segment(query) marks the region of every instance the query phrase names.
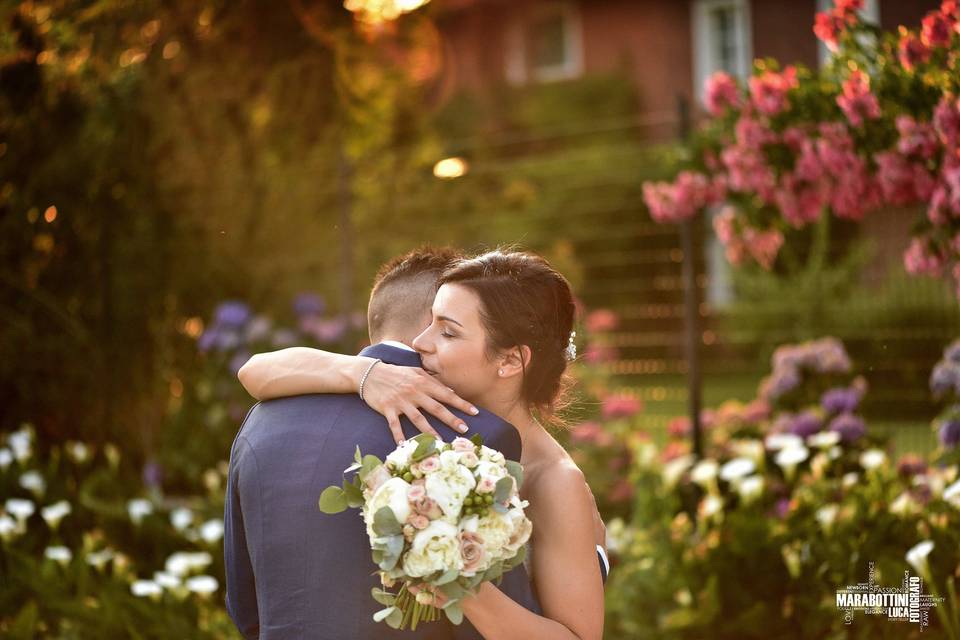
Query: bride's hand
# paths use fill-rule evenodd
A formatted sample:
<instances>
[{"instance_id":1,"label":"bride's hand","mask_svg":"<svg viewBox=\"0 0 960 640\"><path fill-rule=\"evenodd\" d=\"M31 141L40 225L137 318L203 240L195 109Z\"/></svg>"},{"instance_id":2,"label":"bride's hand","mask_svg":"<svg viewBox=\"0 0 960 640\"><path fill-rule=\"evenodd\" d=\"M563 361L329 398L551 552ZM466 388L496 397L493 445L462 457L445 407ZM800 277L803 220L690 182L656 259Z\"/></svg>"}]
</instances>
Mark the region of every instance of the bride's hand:
<instances>
[{"instance_id":1,"label":"bride's hand","mask_svg":"<svg viewBox=\"0 0 960 640\"><path fill-rule=\"evenodd\" d=\"M476 415L478 410L421 368L398 366L382 362L371 369L364 383L364 399L368 405L386 418L395 441L399 444L404 439L399 417L405 415L420 431L440 437L420 411L425 410L461 434L467 430L466 424L443 405L448 405L469 415Z\"/></svg>"}]
</instances>

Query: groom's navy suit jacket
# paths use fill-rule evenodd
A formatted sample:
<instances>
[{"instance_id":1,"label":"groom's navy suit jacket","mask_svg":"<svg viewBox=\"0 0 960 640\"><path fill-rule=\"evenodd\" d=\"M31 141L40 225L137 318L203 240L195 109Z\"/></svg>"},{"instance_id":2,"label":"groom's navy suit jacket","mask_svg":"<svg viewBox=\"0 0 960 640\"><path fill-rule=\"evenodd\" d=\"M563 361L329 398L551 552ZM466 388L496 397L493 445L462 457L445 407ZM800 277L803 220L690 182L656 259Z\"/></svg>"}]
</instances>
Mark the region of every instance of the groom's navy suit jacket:
<instances>
[{"instance_id":1,"label":"groom's navy suit jacket","mask_svg":"<svg viewBox=\"0 0 960 640\"><path fill-rule=\"evenodd\" d=\"M356 394L314 394L257 403L248 414L232 446L225 509L225 559L228 613L245 638L329 640L399 638L475 639L481 637L466 618L460 626L451 625L442 615L439 621L401 632L372 620L372 615L382 607L370 597L371 588L380 586L360 511L352 509L333 515L321 513L317 501L324 487L342 484L343 470L353 462L355 449L383 458L397 446L383 417L368 407ZM488 446L499 450L509 459L520 461L521 445L517 429L483 409L477 417L456 413L471 427L467 435L480 434ZM538 614L542 613L523 564L504 575L500 588L515 601ZM361 354L402 366L421 366L418 354L380 343L364 350ZM428 415L432 425L447 442L459 434ZM407 439L420 432L404 418L403 429Z\"/></svg>"}]
</instances>

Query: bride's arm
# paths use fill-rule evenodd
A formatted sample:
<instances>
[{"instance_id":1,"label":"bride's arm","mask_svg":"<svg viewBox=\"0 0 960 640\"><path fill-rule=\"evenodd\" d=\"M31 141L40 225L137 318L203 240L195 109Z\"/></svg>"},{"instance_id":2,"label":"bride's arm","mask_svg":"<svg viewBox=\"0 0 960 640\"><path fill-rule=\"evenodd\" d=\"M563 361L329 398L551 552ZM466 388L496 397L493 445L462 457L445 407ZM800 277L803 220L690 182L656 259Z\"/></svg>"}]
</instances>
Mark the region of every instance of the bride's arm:
<instances>
[{"instance_id":1,"label":"bride's arm","mask_svg":"<svg viewBox=\"0 0 960 640\"><path fill-rule=\"evenodd\" d=\"M276 351L253 355L239 370L238 377L242 385L249 394L258 400L264 400L310 393L349 393L358 391L359 381L366 369L374 362L373 358L340 354L306 347L292 347Z\"/></svg>"},{"instance_id":2,"label":"bride's arm","mask_svg":"<svg viewBox=\"0 0 960 640\"><path fill-rule=\"evenodd\" d=\"M478 410L420 368L397 366L381 362L370 368L376 360L368 357L339 354L306 347L293 347L282 350L254 355L239 370L238 377L243 387L258 401L309 393L352 393L358 391L361 378L369 371L364 387L364 399L370 407L386 417L389 427L397 443L404 439L399 418L405 415L420 431L439 436L420 411L427 411L455 430L465 432L467 428L463 421L447 409L446 404L470 415L476 415Z\"/></svg>"}]
</instances>

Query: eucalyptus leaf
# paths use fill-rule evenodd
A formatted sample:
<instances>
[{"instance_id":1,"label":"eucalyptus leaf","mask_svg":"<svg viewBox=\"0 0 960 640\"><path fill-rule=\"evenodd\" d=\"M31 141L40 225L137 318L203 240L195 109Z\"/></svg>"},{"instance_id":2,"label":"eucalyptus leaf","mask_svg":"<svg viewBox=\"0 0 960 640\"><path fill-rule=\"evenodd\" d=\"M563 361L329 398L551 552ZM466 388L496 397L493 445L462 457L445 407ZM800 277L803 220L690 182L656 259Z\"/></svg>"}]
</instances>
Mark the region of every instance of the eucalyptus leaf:
<instances>
[{"instance_id":1,"label":"eucalyptus leaf","mask_svg":"<svg viewBox=\"0 0 960 640\"><path fill-rule=\"evenodd\" d=\"M396 598L396 594L384 590L377 587L371 589L371 594L374 600L379 603L386 606L391 606L395 604Z\"/></svg>"},{"instance_id":2,"label":"eucalyptus leaf","mask_svg":"<svg viewBox=\"0 0 960 640\"><path fill-rule=\"evenodd\" d=\"M323 513L330 514L335 514L344 511L348 506L347 500L343 490L336 486L328 486L321 494L319 500L319 508Z\"/></svg>"},{"instance_id":3,"label":"eucalyptus leaf","mask_svg":"<svg viewBox=\"0 0 960 640\"><path fill-rule=\"evenodd\" d=\"M362 506L364 502L363 494L361 489L356 483L348 481L344 481L343 485L343 489L348 506L352 508L357 508Z\"/></svg>"},{"instance_id":4,"label":"eucalyptus leaf","mask_svg":"<svg viewBox=\"0 0 960 640\"><path fill-rule=\"evenodd\" d=\"M431 436L420 441L417 447L411 457L411 462L417 462L434 454L436 450L436 440Z\"/></svg>"},{"instance_id":5,"label":"eucalyptus leaf","mask_svg":"<svg viewBox=\"0 0 960 640\"><path fill-rule=\"evenodd\" d=\"M463 620L463 614L461 606L457 603L447 603L443 610L450 622L455 625L461 624Z\"/></svg>"},{"instance_id":6,"label":"eucalyptus leaf","mask_svg":"<svg viewBox=\"0 0 960 640\"><path fill-rule=\"evenodd\" d=\"M450 600L459 600L467 596L470 591L461 585L457 581L453 581L439 586L439 590Z\"/></svg>"},{"instance_id":7,"label":"eucalyptus leaf","mask_svg":"<svg viewBox=\"0 0 960 640\"><path fill-rule=\"evenodd\" d=\"M361 482L366 480L367 476L374 470L382 464L379 458L370 454L364 456L362 460L361 467L358 474L360 478Z\"/></svg>"},{"instance_id":8,"label":"eucalyptus leaf","mask_svg":"<svg viewBox=\"0 0 960 640\"><path fill-rule=\"evenodd\" d=\"M503 567L501 563L498 563L488 569L483 575L483 579L486 581L490 581L494 580L502 575L503 571Z\"/></svg>"},{"instance_id":9,"label":"eucalyptus leaf","mask_svg":"<svg viewBox=\"0 0 960 640\"><path fill-rule=\"evenodd\" d=\"M483 445L483 437L478 433L476 433L471 436L470 440L474 445L479 447Z\"/></svg>"},{"instance_id":10,"label":"eucalyptus leaf","mask_svg":"<svg viewBox=\"0 0 960 640\"><path fill-rule=\"evenodd\" d=\"M459 571L456 569L451 569L444 573L431 583L435 586L440 586L451 582L456 580L459 576Z\"/></svg>"},{"instance_id":11,"label":"eucalyptus leaf","mask_svg":"<svg viewBox=\"0 0 960 640\"><path fill-rule=\"evenodd\" d=\"M394 612L398 610L398 608L394 606L391 606L376 612L372 615L375 622L380 622L384 620Z\"/></svg>"},{"instance_id":12,"label":"eucalyptus leaf","mask_svg":"<svg viewBox=\"0 0 960 640\"><path fill-rule=\"evenodd\" d=\"M402 533L402 527L396 518L395 514L389 506L383 506L375 513L372 527L375 533L379 536L393 536Z\"/></svg>"},{"instance_id":13,"label":"eucalyptus leaf","mask_svg":"<svg viewBox=\"0 0 960 640\"><path fill-rule=\"evenodd\" d=\"M518 491L522 485L523 479L523 468L521 464L512 460L506 460L505 463L506 468L509 474L515 479Z\"/></svg>"},{"instance_id":14,"label":"eucalyptus leaf","mask_svg":"<svg viewBox=\"0 0 960 640\"><path fill-rule=\"evenodd\" d=\"M494 498L494 502L502 504L510 498L514 484L514 480L510 476L504 477L498 480L495 486Z\"/></svg>"},{"instance_id":15,"label":"eucalyptus leaf","mask_svg":"<svg viewBox=\"0 0 960 640\"><path fill-rule=\"evenodd\" d=\"M400 609L395 607L395 611L392 612L386 619L387 624L391 627L395 629L399 629L402 623L403 619L403 613Z\"/></svg>"}]
</instances>

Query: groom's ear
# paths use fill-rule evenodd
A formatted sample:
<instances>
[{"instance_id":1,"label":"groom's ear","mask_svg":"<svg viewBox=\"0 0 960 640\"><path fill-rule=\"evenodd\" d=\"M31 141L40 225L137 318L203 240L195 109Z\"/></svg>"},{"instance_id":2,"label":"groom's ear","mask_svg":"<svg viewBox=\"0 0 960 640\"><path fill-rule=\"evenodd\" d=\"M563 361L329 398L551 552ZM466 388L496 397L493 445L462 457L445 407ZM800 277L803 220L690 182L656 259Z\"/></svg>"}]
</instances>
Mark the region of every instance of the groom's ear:
<instances>
[{"instance_id":1,"label":"groom's ear","mask_svg":"<svg viewBox=\"0 0 960 640\"><path fill-rule=\"evenodd\" d=\"M515 375L523 375L524 369L530 367L531 357L531 349L526 345L521 345L502 352L498 369L503 371L502 377L506 378Z\"/></svg>"}]
</instances>

